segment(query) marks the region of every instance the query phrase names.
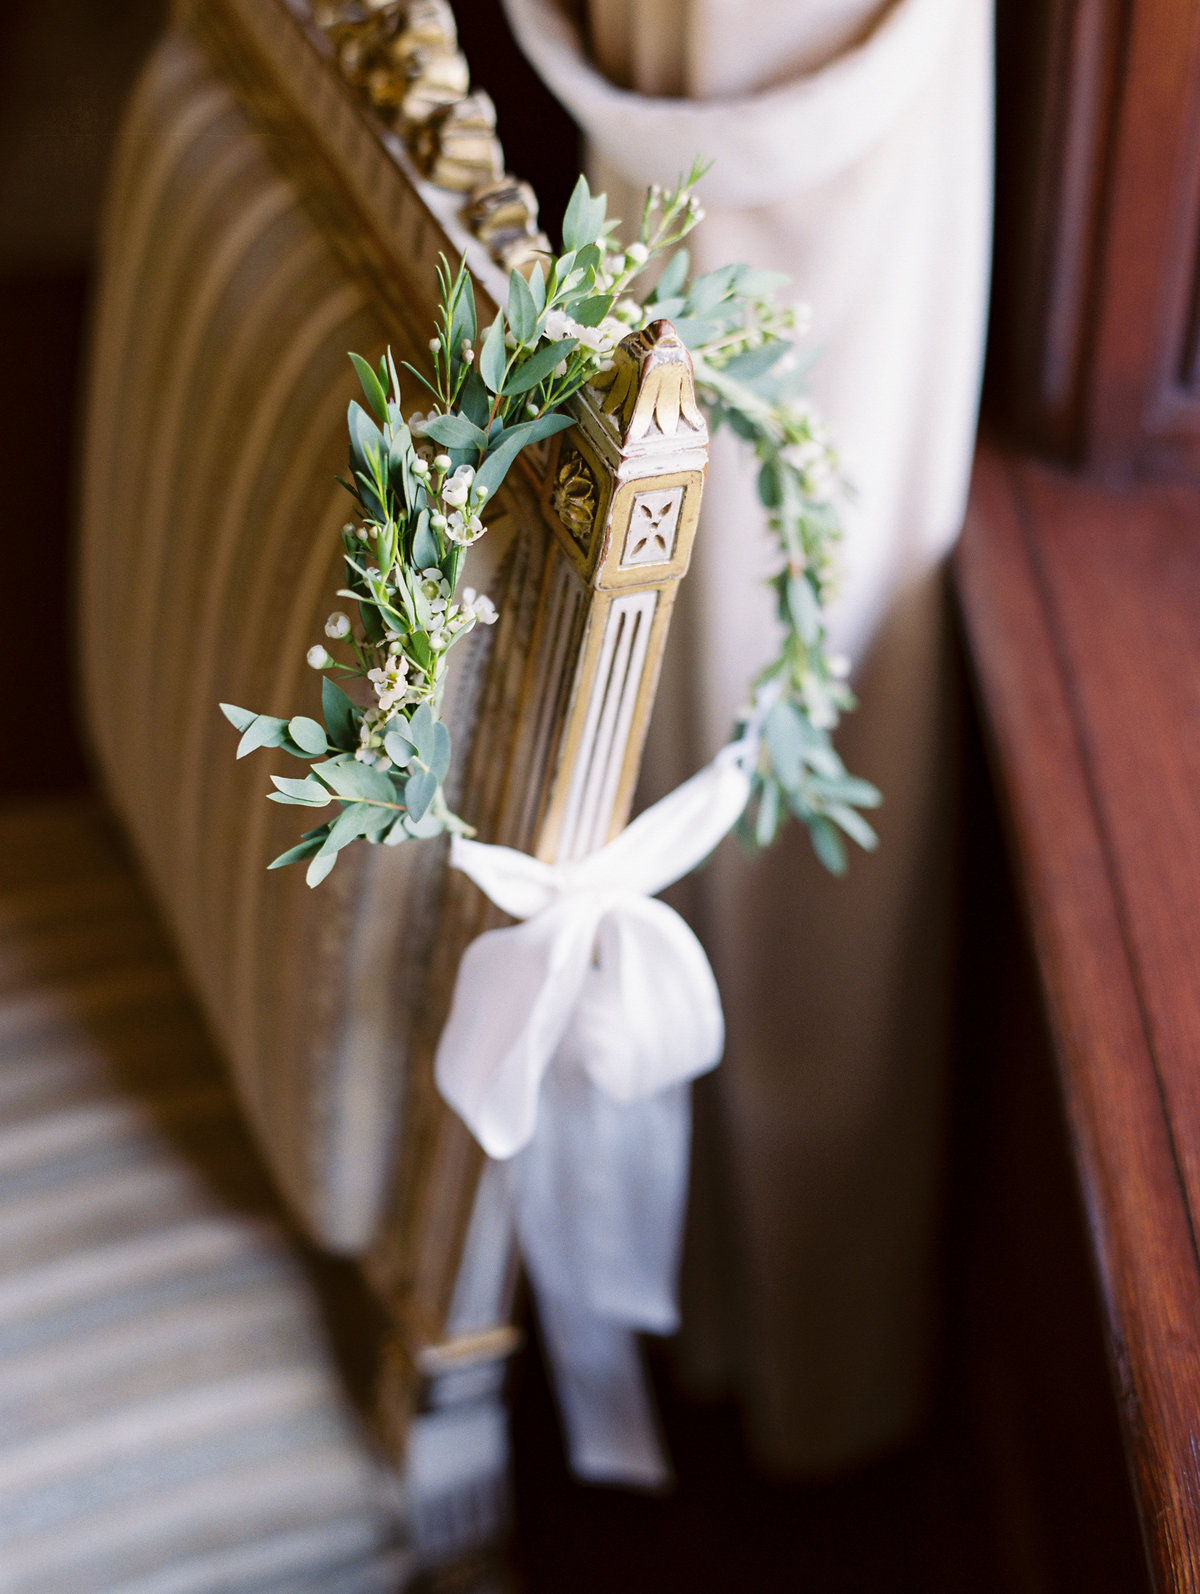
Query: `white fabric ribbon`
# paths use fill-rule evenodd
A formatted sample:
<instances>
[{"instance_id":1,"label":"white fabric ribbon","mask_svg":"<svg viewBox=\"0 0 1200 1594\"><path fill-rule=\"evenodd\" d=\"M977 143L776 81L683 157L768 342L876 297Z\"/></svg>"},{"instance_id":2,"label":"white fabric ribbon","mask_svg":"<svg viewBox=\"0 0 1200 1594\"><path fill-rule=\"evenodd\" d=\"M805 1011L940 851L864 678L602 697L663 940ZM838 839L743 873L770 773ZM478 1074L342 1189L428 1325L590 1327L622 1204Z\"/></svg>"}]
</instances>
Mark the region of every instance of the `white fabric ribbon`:
<instances>
[{"instance_id":1,"label":"white fabric ribbon","mask_svg":"<svg viewBox=\"0 0 1200 1594\"><path fill-rule=\"evenodd\" d=\"M553 866L511 849L454 838L450 860L521 924L480 935L465 952L434 1066L439 1089L492 1158L510 1159L518 1240L536 1295L575 1472L593 1480L657 1486L668 1478L636 1347L636 1332L671 1333L677 1326L676 1284L687 1181L690 1100L686 1082L716 1065L724 1047L724 1025L717 985L698 939L673 909L651 898L705 858L734 824L747 802L755 737L725 748L708 767L640 816L616 839L577 863Z\"/></svg>"}]
</instances>

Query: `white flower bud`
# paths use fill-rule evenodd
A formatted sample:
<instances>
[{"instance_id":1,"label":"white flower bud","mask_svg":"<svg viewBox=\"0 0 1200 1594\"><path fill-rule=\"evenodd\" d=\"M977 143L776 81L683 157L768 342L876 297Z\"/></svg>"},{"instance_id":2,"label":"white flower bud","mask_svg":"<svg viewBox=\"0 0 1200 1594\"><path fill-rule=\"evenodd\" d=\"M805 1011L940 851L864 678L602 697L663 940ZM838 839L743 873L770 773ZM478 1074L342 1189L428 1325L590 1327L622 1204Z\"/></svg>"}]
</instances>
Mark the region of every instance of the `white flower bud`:
<instances>
[{"instance_id":1,"label":"white flower bud","mask_svg":"<svg viewBox=\"0 0 1200 1594\"><path fill-rule=\"evenodd\" d=\"M643 265L648 258L649 251L643 243L636 241L627 246L625 253L626 261L637 266Z\"/></svg>"},{"instance_id":2,"label":"white flower bud","mask_svg":"<svg viewBox=\"0 0 1200 1594\"><path fill-rule=\"evenodd\" d=\"M351 621L345 613L340 611L335 611L329 615L324 628L326 635L332 639L338 640L344 638L351 632Z\"/></svg>"},{"instance_id":3,"label":"white flower bud","mask_svg":"<svg viewBox=\"0 0 1200 1594\"><path fill-rule=\"evenodd\" d=\"M325 670L333 661L324 646L318 644L308 649L307 658L308 665L316 670Z\"/></svg>"},{"instance_id":4,"label":"white flower bud","mask_svg":"<svg viewBox=\"0 0 1200 1594\"><path fill-rule=\"evenodd\" d=\"M433 463L435 471L442 475L449 470L451 463L450 455L443 453L435 455Z\"/></svg>"}]
</instances>

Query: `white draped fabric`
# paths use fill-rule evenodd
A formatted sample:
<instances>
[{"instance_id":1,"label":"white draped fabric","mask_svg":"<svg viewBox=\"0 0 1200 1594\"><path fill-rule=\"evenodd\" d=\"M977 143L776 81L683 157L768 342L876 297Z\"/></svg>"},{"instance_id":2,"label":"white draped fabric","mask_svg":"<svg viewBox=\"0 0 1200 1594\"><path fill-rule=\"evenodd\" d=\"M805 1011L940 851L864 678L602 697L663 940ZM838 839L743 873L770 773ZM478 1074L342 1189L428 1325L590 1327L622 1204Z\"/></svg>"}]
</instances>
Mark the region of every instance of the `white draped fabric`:
<instances>
[{"instance_id":1,"label":"white draped fabric","mask_svg":"<svg viewBox=\"0 0 1200 1594\"><path fill-rule=\"evenodd\" d=\"M728 1027L726 1062L699 1103L698 1167L683 1362L702 1386L739 1388L761 1458L788 1470L837 1467L898 1438L919 1414L928 1355L947 1019L953 745L940 574L964 505L983 345L990 222L991 0L591 0L587 47L551 0L505 0L515 32L534 65L587 133L592 169L619 214L648 181L671 182L698 152L716 159L702 190L708 216L692 251L701 268L737 259L787 269L815 311L813 389L839 442L853 483L834 640L853 657L862 706L838 738L851 767L884 788L880 852L853 860L849 881L825 879L796 833L756 866L726 850L694 885L691 914L718 971ZM651 746L658 789L672 786L726 738L751 673L765 658L773 625L760 580L770 559L748 475L718 436L693 572L686 584Z\"/></svg>"}]
</instances>

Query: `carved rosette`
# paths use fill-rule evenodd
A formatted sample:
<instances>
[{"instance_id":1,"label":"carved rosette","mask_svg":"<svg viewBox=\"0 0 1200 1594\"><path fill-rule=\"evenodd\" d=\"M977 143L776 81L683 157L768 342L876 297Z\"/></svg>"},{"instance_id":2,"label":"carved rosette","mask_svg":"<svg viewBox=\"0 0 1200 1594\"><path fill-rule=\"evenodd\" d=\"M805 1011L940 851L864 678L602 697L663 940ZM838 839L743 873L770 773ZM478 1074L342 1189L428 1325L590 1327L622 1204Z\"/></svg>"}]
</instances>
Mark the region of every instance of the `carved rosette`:
<instances>
[{"instance_id":1,"label":"carved rosette","mask_svg":"<svg viewBox=\"0 0 1200 1594\"><path fill-rule=\"evenodd\" d=\"M596 517L598 498L596 477L577 447L572 447L565 453L555 473L551 497L551 504L560 521L582 549L588 548Z\"/></svg>"}]
</instances>

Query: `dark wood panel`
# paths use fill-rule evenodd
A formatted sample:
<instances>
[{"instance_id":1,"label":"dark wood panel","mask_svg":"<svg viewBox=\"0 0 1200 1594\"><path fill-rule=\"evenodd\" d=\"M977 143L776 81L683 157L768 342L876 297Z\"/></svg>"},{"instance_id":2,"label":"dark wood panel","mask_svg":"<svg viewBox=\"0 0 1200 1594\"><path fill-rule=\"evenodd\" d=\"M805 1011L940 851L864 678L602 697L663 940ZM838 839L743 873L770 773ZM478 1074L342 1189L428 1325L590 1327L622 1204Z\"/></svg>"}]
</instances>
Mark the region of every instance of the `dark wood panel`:
<instances>
[{"instance_id":1,"label":"dark wood panel","mask_svg":"<svg viewBox=\"0 0 1200 1594\"><path fill-rule=\"evenodd\" d=\"M1033 445L1113 473L1200 475L1200 0L1000 0L996 310L991 350L995 385L1013 425Z\"/></svg>"},{"instance_id":2,"label":"dark wood panel","mask_svg":"<svg viewBox=\"0 0 1200 1594\"><path fill-rule=\"evenodd\" d=\"M1200 1057L1200 940L1192 940L1200 891L1200 802L1188 807L1200 721L1187 691L1200 689L1200 643L1183 622L1200 576L1200 545L1185 534L1200 514L1200 496L1152 488L1115 495L984 447L979 454L968 523L957 561L958 588L1052 1028L1066 1111L1106 1318L1114 1381L1155 1585L1160 1590L1200 1590L1200 1279L1193 1216L1200 1137L1200 1071L1187 1062Z\"/></svg>"}]
</instances>

